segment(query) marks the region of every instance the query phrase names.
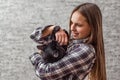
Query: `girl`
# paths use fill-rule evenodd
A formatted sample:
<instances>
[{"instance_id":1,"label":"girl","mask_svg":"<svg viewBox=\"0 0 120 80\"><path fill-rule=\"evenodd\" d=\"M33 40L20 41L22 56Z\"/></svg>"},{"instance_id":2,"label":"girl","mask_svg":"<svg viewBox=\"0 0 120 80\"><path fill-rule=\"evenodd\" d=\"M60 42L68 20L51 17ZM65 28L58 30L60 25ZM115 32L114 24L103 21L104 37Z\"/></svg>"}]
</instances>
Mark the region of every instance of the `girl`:
<instances>
[{"instance_id":1,"label":"girl","mask_svg":"<svg viewBox=\"0 0 120 80\"><path fill-rule=\"evenodd\" d=\"M30 56L30 59L32 63L35 67L36 75L42 80L84 80L88 75L88 79L93 80L106 80L106 75L105 60L104 45L103 41L102 26L102 17L101 12L99 8L96 4L90 3L84 3L82 4L77 6L73 11L70 18L70 38L68 48L66 53L68 53L62 59L54 63L49 63L45 64L42 60L42 58L40 54L34 54ZM55 34L56 36L56 40L62 45L63 45L67 44L68 40L67 41L67 36L63 29L61 29ZM47 29L47 33L43 33L43 36L51 33L54 28L54 26L52 26Z\"/></svg>"}]
</instances>

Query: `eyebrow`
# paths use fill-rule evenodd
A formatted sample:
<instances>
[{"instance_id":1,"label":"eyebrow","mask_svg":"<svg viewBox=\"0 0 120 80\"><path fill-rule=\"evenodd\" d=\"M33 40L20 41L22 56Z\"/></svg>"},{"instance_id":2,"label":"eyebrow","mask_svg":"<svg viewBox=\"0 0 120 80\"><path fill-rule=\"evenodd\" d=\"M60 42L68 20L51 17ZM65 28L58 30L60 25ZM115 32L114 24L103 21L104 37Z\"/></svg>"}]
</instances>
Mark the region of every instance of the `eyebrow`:
<instances>
[{"instance_id":1,"label":"eyebrow","mask_svg":"<svg viewBox=\"0 0 120 80\"><path fill-rule=\"evenodd\" d=\"M83 23L74 22L76 23L74 24L80 25ZM70 21L73 23L73 21L71 19Z\"/></svg>"}]
</instances>

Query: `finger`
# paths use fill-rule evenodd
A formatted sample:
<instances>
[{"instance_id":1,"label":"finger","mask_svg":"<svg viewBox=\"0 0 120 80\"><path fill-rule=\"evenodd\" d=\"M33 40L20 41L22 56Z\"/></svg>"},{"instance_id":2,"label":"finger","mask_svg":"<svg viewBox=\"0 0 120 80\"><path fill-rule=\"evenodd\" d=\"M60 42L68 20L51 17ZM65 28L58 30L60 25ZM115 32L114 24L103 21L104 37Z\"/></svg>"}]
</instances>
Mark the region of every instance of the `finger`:
<instances>
[{"instance_id":1,"label":"finger","mask_svg":"<svg viewBox=\"0 0 120 80\"><path fill-rule=\"evenodd\" d=\"M64 41L64 45L67 45L68 43L68 36L66 34Z\"/></svg>"},{"instance_id":2,"label":"finger","mask_svg":"<svg viewBox=\"0 0 120 80\"><path fill-rule=\"evenodd\" d=\"M64 38L63 45L67 45L68 41L68 37L65 33Z\"/></svg>"},{"instance_id":3,"label":"finger","mask_svg":"<svg viewBox=\"0 0 120 80\"><path fill-rule=\"evenodd\" d=\"M68 36L65 34L63 34L62 38L61 45L67 45L68 40Z\"/></svg>"},{"instance_id":4,"label":"finger","mask_svg":"<svg viewBox=\"0 0 120 80\"><path fill-rule=\"evenodd\" d=\"M55 37L57 42L59 39L59 37L56 32Z\"/></svg>"},{"instance_id":5,"label":"finger","mask_svg":"<svg viewBox=\"0 0 120 80\"><path fill-rule=\"evenodd\" d=\"M62 37L63 39L62 35L59 35L58 43L62 43Z\"/></svg>"},{"instance_id":6,"label":"finger","mask_svg":"<svg viewBox=\"0 0 120 80\"><path fill-rule=\"evenodd\" d=\"M66 37L62 36L61 38L60 45L64 45L64 40L65 42L64 38Z\"/></svg>"},{"instance_id":7,"label":"finger","mask_svg":"<svg viewBox=\"0 0 120 80\"><path fill-rule=\"evenodd\" d=\"M61 41L61 35L58 33L55 34L56 38L56 40L59 44Z\"/></svg>"},{"instance_id":8,"label":"finger","mask_svg":"<svg viewBox=\"0 0 120 80\"><path fill-rule=\"evenodd\" d=\"M60 46L61 45L65 45L65 34L63 34L61 38Z\"/></svg>"}]
</instances>

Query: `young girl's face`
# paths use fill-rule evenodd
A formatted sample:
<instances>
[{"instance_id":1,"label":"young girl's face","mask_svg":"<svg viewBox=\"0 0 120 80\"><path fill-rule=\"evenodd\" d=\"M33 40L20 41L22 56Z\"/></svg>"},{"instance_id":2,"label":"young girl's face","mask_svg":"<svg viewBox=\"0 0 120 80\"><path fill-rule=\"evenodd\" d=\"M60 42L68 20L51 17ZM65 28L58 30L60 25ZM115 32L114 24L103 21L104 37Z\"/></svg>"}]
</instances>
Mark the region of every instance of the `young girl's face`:
<instances>
[{"instance_id":1,"label":"young girl's face","mask_svg":"<svg viewBox=\"0 0 120 80\"><path fill-rule=\"evenodd\" d=\"M88 37L91 31L91 29L89 25L86 20L86 19L80 12L76 11L72 14L71 20L71 24L70 28L71 30L71 34L74 39L83 39Z\"/></svg>"}]
</instances>

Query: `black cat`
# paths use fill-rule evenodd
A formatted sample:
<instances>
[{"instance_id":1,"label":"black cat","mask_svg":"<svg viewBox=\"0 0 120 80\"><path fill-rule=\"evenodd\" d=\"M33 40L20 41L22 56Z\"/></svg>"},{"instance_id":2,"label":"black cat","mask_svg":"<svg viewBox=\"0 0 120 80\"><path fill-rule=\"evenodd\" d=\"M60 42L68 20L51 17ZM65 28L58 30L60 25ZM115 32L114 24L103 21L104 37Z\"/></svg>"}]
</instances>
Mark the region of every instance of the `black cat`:
<instances>
[{"instance_id":1,"label":"black cat","mask_svg":"<svg viewBox=\"0 0 120 80\"><path fill-rule=\"evenodd\" d=\"M38 38L39 35L41 35L41 30L40 29L42 28L37 28L36 31L35 30L33 34L32 32L31 38L38 43L40 44L36 46L38 47L37 48L40 50L42 50L41 56L42 54L43 60L47 63L52 63L57 61L64 57L66 55L67 45L63 45L61 46L55 39L55 34L58 30L59 32L59 26L56 26L53 31L52 34L50 34L46 36L41 38L42 37ZM50 25L48 26L46 26L45 28L46 30L46 27L52 26ZM68 35L67 31L65 31L67 35ZM69 36L68 37L69 39Z\"/></svg>"}]
</instances>

